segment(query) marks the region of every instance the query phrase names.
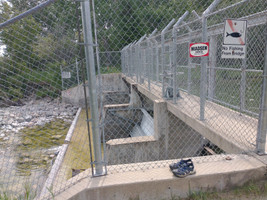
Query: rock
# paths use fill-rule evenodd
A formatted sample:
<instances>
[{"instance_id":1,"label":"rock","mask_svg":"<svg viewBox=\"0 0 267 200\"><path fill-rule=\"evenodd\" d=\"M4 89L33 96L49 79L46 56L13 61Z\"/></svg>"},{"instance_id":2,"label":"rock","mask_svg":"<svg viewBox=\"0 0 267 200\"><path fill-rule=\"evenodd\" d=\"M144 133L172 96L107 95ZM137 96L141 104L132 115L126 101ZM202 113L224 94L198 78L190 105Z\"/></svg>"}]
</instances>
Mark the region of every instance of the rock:
<instances>
[{"instance_id":1,"label":"rock","mask_svg":"<svg viewBox=\"0 0 267 200\"><path fill-rule=\"evenodd\" d=\"M20 124L16 122L13 122L11 125L11 126L16 127L20 126Z\"/></svg>"},{"instance_id":2,"label":"rock","mask_svg":"<svg viewBox=\"0 0 267 200\"><path fill-rule=\"evenodd\" d=\"M14 120L13 122L13 119L9 119L7 123L9 125L13 124Z\"/></svg>"},{"instance_id":3,"label":"rock","mask_svg":"<svg viewBox=\"0 0 267 200\"><path fill-rule=\"evenodd\" d=\"M55 154L53 154L49 155L50 158L54 158L55 156Z\"/></svg>"},{"instance_id":4,"label":"rock","mask_svg":"<svg viewBox=\"0 0 267 200\"><path fill-rule=\"evenodd\" d=\"M23 145L28 145L32 144L32 140L28 138L25 138L22 142Z\"/></svg>"},{"instance_id":5,"label":"rock","mask_svg":"<svg viewBox=\"0 0 267 200\"><path fill-rule=\"evenodd\" d=\"M24 122L24 119L20 117L18 119L17 117L17 122L20 123Z\"/></svg>"},{"instance_id":6,"label":"rock","mask_svg":"<svg viewBox=\"0 0 267 200\"><path fill-rule=\"evenodd\" d=\"M1 139L2 138L6 136L3 132L2 134L0 134Z\"/></svg>"},{"instance_id":7,"label":"rock","mask_svg":"<svg viewBox=\"0 0 267 200\"><path fill-rule=\"evenodd\" d=\"M63 136L61 135L54 135L50 138L58 140L59 139Z\"/></svg>"},{"instance_id":8,"label":"rock","mask_svg":"<svg viewBox=\"0 0 267 200\"><path fill-rule=\"evenodd\" d=\"M29 115L27 115L24 117L25 121L30 122L31 121L33 117Z\"/></svg>"}]
</instances>

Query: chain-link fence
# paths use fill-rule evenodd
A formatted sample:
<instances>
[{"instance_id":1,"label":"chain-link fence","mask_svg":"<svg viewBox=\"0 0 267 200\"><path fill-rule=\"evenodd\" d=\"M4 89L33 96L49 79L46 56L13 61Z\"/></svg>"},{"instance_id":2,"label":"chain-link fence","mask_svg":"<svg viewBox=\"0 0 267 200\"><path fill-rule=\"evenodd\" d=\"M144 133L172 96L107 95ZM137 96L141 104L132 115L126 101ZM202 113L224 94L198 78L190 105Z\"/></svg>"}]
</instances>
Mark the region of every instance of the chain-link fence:
<instances>
[{"instance_id":1,"label":"chain-link fence","mask_svg":"<svg viewBox=\"0 0 267 200\"><path fill-rule=\"evenodd\" d=\"M12 0L8 1L1 0L0 5L0 76L0 196L17 197L22 199L28 195L30 199L38 197L48 198L73 185L81 178L152 167L163 167L179 159L188 157L193 158L194 162L207 162L222 158L229 153L239 153L265 152L264 130L266 129L265 93L266 41L267 6L265 0L207 1L184 0L180 1L137 0L105 0L76 2L71 0L25 1ZM246 20L246 57L241 59L222 58L224 37L235 37L224 33L225 20ZM209 42L209 57L190 57L190 44Z\"/></svg>"},{"instance_id":2,"label":"chain-link fence","mask_svg":"<svg viewBox=\"0 0 267 200\"><path fill-rule=\"evenodd\" d=\"M61 92L82 83L82 73L81 61L84 57L78 41L78 37L81 26L80 4L72 1L15 1L0 1L1 24L0 35L1 46L0 59L0 199L4 198L33 199L39 195L49 175L59 163L58 159L64 150L66 137L78 109L76 106L62 102L61 97Z\"/></svg>"},{"instance_id":3,"label":"chain-link fence","mask_svg":"<svg viewBox=\"0 0 267 200\"><path fill-rule=\"evenodd\" d=\"M265 1L242 1L234 3L223 1L214 1L209 7L197 12L191 7L181 13L178 20L171 20L162 27L155 27L155 31L151 30L148 34L131 41L122 48L122 71L125 75L125 81L137 83L139 90L146 98L155 99L164 99L167 105L160 113L166 124L155 124L155 117L155 110L159 105L154 101L153 105L144 104L142 97L140 107L150 113L154 124L154 133L159 143L165 141L165 146L156 151L160 154L156 156L149 156L138 161L169 159L200 156L214 154L261 152L265 152L260 143L265 143L264 135L262 131L264 99L263 71L266 64L266 10L267 6ZM246 35L245 46L240 45L232 47L232 55L238 54L239 48L245 48L245 57L224 58L223 55L224 39L237 30L227 33L225 31L225 24L227 19L243 20L246 24L245 32L238 33ZM191 44L209 42L209 57L190 56ZM144 148L141 150L144 156L148 151ZM157 128L161 129L157 136ZM200 160L211 159L204 157ZM117 151L114 155L120 154Z\"/></svg>"}]
</instances>

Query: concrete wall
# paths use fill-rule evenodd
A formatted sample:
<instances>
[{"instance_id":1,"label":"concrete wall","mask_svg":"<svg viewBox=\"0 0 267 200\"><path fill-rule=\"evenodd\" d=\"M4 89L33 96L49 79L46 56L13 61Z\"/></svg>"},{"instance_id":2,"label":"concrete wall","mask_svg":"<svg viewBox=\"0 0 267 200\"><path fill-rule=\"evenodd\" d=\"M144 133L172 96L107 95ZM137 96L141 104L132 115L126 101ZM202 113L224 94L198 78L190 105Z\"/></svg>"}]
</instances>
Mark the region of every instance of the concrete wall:
<instances>
[{"instance_id":1,"label":"concrete wall","mask_svg":"<svg viewBox=\"0 0 267 200\"><path fill-rule=\"evenodd\" d=\"M130 123L121 123L121 120L115 118L117 117L112 115L106 110L105 125L105 136L107 143L107 160L109 165L143 162L167 159L170 159L196 156L197 154L203 146L203 137L170 112L168 111L167 102L162 99L149 99L146 95L140 94L140 93L133 84L131 87L131 97L129 109L133 109L133 106L139 106L147 110L153 110L154 116L154 132L152 137L141 137L129 138L128 136L133 127ZM136 113L134 116L132 110L127 110L122 110L112 111L117 112L121 115L133 118L138 123L138 118L141 118Z\"/></svg>"},{"instance_id":2,"label":"concrete wall","mask_svg":"<svg viewBox=\"0 0 267 200\"><path fill-rule=\"evenodd\" d=\"M102 87L102 92L103 90L105 96L109 96L111 99L113 91L114 92L121 92L124 96L125 99L125 93L128 93L128 89L124 82L123 82L121 73L115 73L113 74L105 74L101 75ZM82 84L75 87L71 88L70 88L61 92L62 100L63 102L72 104L81 107L85 107L84 92L84 88ZM87 90L86 92L88 97L89 92L87 86ZM97 76L97 84L99 80L99 76ZM105 95L105 93L112 93L109 95ZM87 97L88 101L90 100ZM128 100L129 102L129 97Z\"/></svg>"}]
</instances>

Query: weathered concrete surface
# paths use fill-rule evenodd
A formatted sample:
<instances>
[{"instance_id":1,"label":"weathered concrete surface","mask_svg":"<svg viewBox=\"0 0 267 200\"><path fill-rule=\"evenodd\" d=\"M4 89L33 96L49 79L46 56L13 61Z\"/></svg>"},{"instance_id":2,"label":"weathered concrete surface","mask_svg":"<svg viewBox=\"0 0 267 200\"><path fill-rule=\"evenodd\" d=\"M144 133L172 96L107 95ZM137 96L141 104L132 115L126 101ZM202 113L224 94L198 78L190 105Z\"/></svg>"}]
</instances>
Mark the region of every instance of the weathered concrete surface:
<instances>
[{"instance_id":1,"label":"weathered concrete surface","mask_svg":"<svg viewBox=\"0 0 267 200\"><path fill-rule=\"evenodd\" d=\"M111 200L126 200L133 199L152 200L169 199L187 196L189 192L204 191L209 191L213 190L220 191L242 185L251 180L258 180L266 178L266 165L258 159L251 156L243 155L227 155L223 156L212 156L212 158L205 160L213 160L208 162L201 163L201 157L193 158L193 162L195 163L196 174L182 178L178 178L172 175L172 174L168 167L158 168L153 168L153 166L163 166L163 163L167 164L174 161L162 161L150 163L142 163L142 165L147 166L142 171L124 172L116 173L101 177L89 178L90 170L84 172L78 175L80 181L73 184L73 180L69 180L69 184L70 184L74 185L55 197L55 200L102 200L106 199ZM134 169L138 164L125 165L121 166L121 170L126 169ZM109 173L112 173L112 167L109 168ZM231 158L231 160L226 160L226 158ZM81 179L86 176L88 178Z\"/></svg>"},{"instance_id":2,"label":"weathered concrete surface","mask_svg":"<svg viewBox=\"0 0 267 200\"><path fill-rule=\"evenodd\" d=\"M109 165L114 165L132 163L138 163L148 161L158 160L159 159L161 150L160 149L158 140L155 140L153 136L141 136L139 137L125 138L121 139L117 139L109 140L106 145L106 155Z\"/></svg>"},{"instance_id":3,"label":"weathered concrete surface","mask_svg":"<svg viewBox=\"0 0 267 200\"><path fill-rule=\"evenodd\" d=\"M257 119L244 114L240 114L240 113L226 107L217 104L210 101L206 101L205 112L205 120L200 122L199 118L200 118L199 112L200 110L199 97L181 91L182 98L177 99L177 104L174 104L172 100L167 101L167 108L169 112L170 112L190 127L216 145L228 153L241 153L249 151L255 151L258 122ZM138 91L147 97L152 100L162 100L161 95L161 87L152 83L151 84L151 91L148 90L148 84L146 81L141 85L137 84ZM133 84L135 83L131 78L127 77L122 78L127 82Z\"/></svg>"},{"instance_id":4,"label":"weathered concrete surface","mask_svg":"<svg viewBox=\"0 0 267 200\"><path fill-rule=\"evenodd\" d=\"M129 81L128 86L130 88L131 100L128 107L134 110L127 110L123 104L123 109L120 110L117 105L115 110L113 106L105 106L105 128L104 126L105 134L105 141L107 141L107 160L110 165L141 162L157 160L178 158L192 156L197 156L203 146L203 137L193 129L168 111L167 103L165 100L156 98L153 93L147 92L137 85ZM144 137L128 138L136 124L143 123L139 120L143 118L138 111L140 107L144 107L146 109L154 111L153 140L149 137ZM124 138L122 140L118 138ZM140 88L142 92L139 91ZM150 98L147 97L148 94Z\"/></svg>"},{"instance_id":5,"label":"weathered concrete surface","mask_svg":"<svg viewBox=\"0 0 267 200\"><path fill-rule=\"evenodd\" d=\"M127 93L128 89L124 82L123 82L121 73L115 73L113 74L102 74L101 76L102 86L102 90L104 93L104 98L105 96L106 91L107 92L112 93L108 96L111 98L113 93L116 92L123 92ZM84 99L84 88L82 84L75 87L62 91L61 95L62 97L62 101L66 103L70 103L77 106L82 107L84 107L85 102ZM86 92L88 97L89 92L87 86L87 90ZM99 81L99 76L97 76L97 84ZM109 100L113 102L115 102L111 99ZM128 99L129 101L129 96Z\"/></svg>"}]
</instances>

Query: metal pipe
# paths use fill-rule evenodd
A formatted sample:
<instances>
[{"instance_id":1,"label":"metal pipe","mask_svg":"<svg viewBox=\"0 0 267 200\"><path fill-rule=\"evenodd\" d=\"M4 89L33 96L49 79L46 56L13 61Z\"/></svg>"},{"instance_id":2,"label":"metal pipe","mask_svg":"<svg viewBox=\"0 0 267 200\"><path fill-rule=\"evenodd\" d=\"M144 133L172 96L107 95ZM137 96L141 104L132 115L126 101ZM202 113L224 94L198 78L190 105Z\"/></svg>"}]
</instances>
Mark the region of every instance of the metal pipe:
<instances>
[{"instance_id":1,"label":"metal pipe","mask_svg":"<svg viewBox=\"0 0 267 200\"><path fill-rule=\"evenodd\" d=\"M86 1L81 2L82 14L82 21L83 25L84 37L85 47L84 45L85 50L86 64L88 83L90 103L90 109L91 113L92 121L91 120L92 126L93 144L95 159L95 173L94 175L98 176L103 175L103 166L101 156L102 158L101 149L101 142L99 126L99 119L98 104L96 86L96 78L95 65L94 54L93 43L92 28L91 19L90 4L89 0L84 0Z\"/></svg>"},{"instance_id":2,"label":"metal pipe","mask_svg":"<svg viewBox=\"0 0 267 200\"><path fill-rule=\"evenodd\" d=\"M247 65L246 63L247 61L245 57L242 61L241 74L240 92L240 111L243 112L241 111L245 110L245 104L246 88L246 71Z\"/></svg>"},{"instance_id":3,"label":"metal pipe","mask_svg":"<svg viewBox=\"0 0 267 200\"><path fill-rule=\"evenodd\" d=\"M167 26L163 29L161 33L164 33L174 24L175 20L176 19L172 19Z\"/></svg>"},{"instance_id":4,"label":"metal pipe","mask_svg":"<svg viewBox=\"0 0 267 200\"><path fill-rule=\"evenodd\" d=\"M214 90L216 86L216 69L215 69L217 61L217 36L214 35L210 37L210 54L209 63L210 67L207 67L209 73L208 90L208 98L211 99L214 97Z\"/></svg>"},{"instance_id":5,"label":"metal pipe","mask_svg":"<svg viewBox=\"0 0 267 200\"><path fill-rule=\"evenodd\" d=\"M136 48L135 46L136 54L136 63L137 65L135 67L137 71L136 74L137 82L139 83L141 80L141 64L142 66L141 62L141 58L142 54L141 56L140 44L147 36L147 34L143 35L136 43Z\"/></svg>"},{"instance_id":6,"label":"metal pipe","mask_svg":"<svg viewBox=\"0 0 267 200\"><path fill-rule=\"evenodd\" d=\"M151 87L150 82L151 84L151 78L153 81L153 77L151 76L152 72L151 70L153 67L153 45L152 38L157 32L157 28L148 36L147 41L148 39L147 44L147 49L148 47L150 57L148 65L149 69L148 70L148 85L149 91L151 90L150 85Z\"/></svg>"},{"instance_id":7,"label":"metal pipe","mask_svg":"<svg viewBox=\"0 0 267 200\"><path fill-rule=\"evenodd\" d=\"M177 82L177 69L176 65L177 57L176 51L177 52L176 44L177 38L176 30L178 26L182 23L189 13L187 10L177 21L174 25L172 31L172 36L173 40L172 45L172 61L171 63L173 71L173 103L176 104L177 100L177 86L176 88Z\"/></svg>"},{"instance_id":8,"label":"metal pipe","mask_svg":"<svg viewBox=\"0 0 267 200\"><path fill-rule=\"evenodd\" d=\"M265 29L265 60L263 74L263 79L262 94L261 98L260 111L258 123L258 129L256 143L256 149L259 154L266 154L266 144L267 126L267 83L267 26Z\"/></svg>"},{"instance_id":9,"label":"metal pipe","mask_svg":"<svg viewBox=\"0 0 267 200\"><path fill-rule=\"evenodd\" d=\"M182 23L189 13L187 10L177 21L174 25L173 28L176 28Z\"/></svg>"},{"instance_id":10,"label":"metal pipe","mask_svg":"<svg viewBox=\"0 0 267 200\"><path fill-rule=\"evenodd\" d=\"M92 9L93 13L94 31L95 42L96 50L96 55L98 75L99 92L100 100L100 117L102 120L103 121L104 111L103 107L103 103L102 86L102 81L100 65L99 50L97 34L97 27L95 11L95 5L94 0L92 0ZM104 133L104 130L102 130L103 149L103 151L104 158L103 159L104 161L105 173L107 173L106 156L106 145ZM101 144L101 138L100 140L100 146ZM103 172L102 173L103 175Z\"/></svg>"},{"instance_id":11,"label":"metal pipe","mask_svg":"<svg viewBox=\"0 0 267 200\"><path fill-rule=\"evenodd\" d=\"M189 51L190 47L190 44L192 39L190 38L192 38L191 35L191 31L189 28L189 36L188 51L188 67L189 65L188 70L187 85L187 91L190 95L191 91L192 77L192 65L191 67L192 63L192 57L191 59Z\"/></svg>"},{"instance_id":12,"label":"metal pipe","mask_svg":"<svg viewBox=\"0 0 267 200\"><path fill-rule=\"evenodd\" d=\"M158 47L156 39L152 39L152 43L153 41L155 43L156 53L155 51L156 59L155 63L156 61L156 84L158 84L159 80L159 57L158 53L159 55Z\"/></svg>"},{"instance_id":13,"label":"metal pipe","mask_svg":"<svg viewBox=\"0 0 267 200\"><path fill-rule=\"evenodd\" d=\"M76 73L78 85L80 85L79 74L79 67L78 66L79 64L76 57L75 59L76 69Z\"/></svg>"},{"instance_id":14,"label":"metal pipe","mask_svg":"<svg viewBox=\"0 0 267 200\"><path fill-rule=\"evenodd\" d=\"M159 30L157 28L155 29L154 30L148 37L149 38L153 37L157 32Z\"/></svg>"},{"instance_id":15,"label":"metal pipe","mask_svg":"<svg viewBox=\"0 0 267 200\"><path fill-rule=\"evenodd\" d=\"M35 13L40 10L43 9L56 1L58 0L49 0L36 6L21 14L8 20L3 23L0 24L0 29L1 29L22 19L34 13Z\"/></svg>"},{"instance_id":16,"label":"metal pipe","mask_svg":"<svg viewBox=\"0 0 267 200\"><path fill-rule=\"evenodd\" d=\"M202 16L205 16L213 11L216 6L222 1L220 0L214 0L212 4L203 12Z\"/></svg>"},{"instance_id":17,"label":"metal pipe","mask_svg":"<svg viewBox=\"0 0 267 200\"><path fill-rule=\"evenodd\" d=\"M87 119L86 123L87 127L88 138L90 155L90 162L92 175L94 174L93 165L92 148L92 141L90 132L89 115L87 98L86 83L86 76L84 68L84 62L82 58L84 57L84 55L82 49L84 47L80 46L79 50L79 54L81 62L81 71L83 87L85 104L86 119ZM80 26L80 14L78 10L79 10L79 4L77 4L76 7L77 24L78 38L78 42L81 43L82 43L81 29Z\"/></svg>"},{"instance_id":18,"label":"metal pipe","mask_svg":"<svg viewBox=\"0 0 267 200\"><path fill-rule=\"evenodd\" d=\"M207 84L207 69L208 61L207 57L202 57L201 60L201 71L200 90L200 120L203 121L204 121L205 117L205 110L206 96L207 90L206 92ZM206 15L213 11L215 7L219 4L221 0L214 0L212 4L203 12L202 17L202 42L206 42L208 41L207 32L207 19Z\"/></svg>"},{"instance_id":19,"label":"metal pipe","mask_svg":"<svg viewBox=\"0 0 267 200\"><path fill-rule=\"evenodd\" d=\"M61 64L60 66L61 76L62 90L63 92L64 88L64 80L62 75L63 73L62 74L63 70Z\"/></svg>"},{"instance_id":20,"label":"metal pipe","mask_svg":"<svg viewBox=\"0 0 267 200\"><path fill-rule=\"evenodd\" d=\"M161 59L162 63L162 97L164 97L165 88L164 83L165 85L164 78L164 71L165 59L164 55L165 57L165 32L175 23L175 19L172 19L169 23L161 32L161 49L162 47L161 53L162 61Z\"/></svg>"},{"instance_id":21,"label":"metal pipe","mask_svg":"<svg viewBox=\"0 0 267 200\"><path fill-rule=\"evenodd\" d=\"M136 45L138 45L146 38L147 34L143 35L136 43Z\"/></svg>"},{"instance_id":22,"label":"metal pipe","mask_svg":"<svg viewBox=\"0 0 267 200\"><path fill-rule=\"evenodd\" d=\"M198 19L200 19L201 18L194 9L192 12L192 14Z\"/></svg>"},{"instance_id":23,"label":"metal pipe","mask_svg":"<svg viewBox=\"0 0 267 200\"><path fill-rule=\"evenodd\" d=\"M204 121L205 117L205 110L206 96L207 72L206 73L207 65L207 57L201 57L201 72L200 89L200 120L203 121ZM207 42L208 38L207 37L207 19L204 14L202 20L202 42Z\"/></svg>"}]
</instances>

